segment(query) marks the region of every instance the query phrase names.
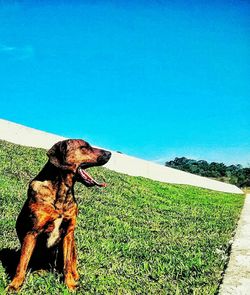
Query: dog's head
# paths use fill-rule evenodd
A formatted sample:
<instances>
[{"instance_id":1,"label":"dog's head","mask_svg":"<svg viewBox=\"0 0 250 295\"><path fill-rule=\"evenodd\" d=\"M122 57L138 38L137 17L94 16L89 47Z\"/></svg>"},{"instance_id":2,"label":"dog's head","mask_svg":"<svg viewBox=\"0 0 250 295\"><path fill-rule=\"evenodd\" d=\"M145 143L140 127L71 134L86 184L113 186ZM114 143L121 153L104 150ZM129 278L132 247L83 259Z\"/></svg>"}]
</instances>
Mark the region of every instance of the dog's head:
<instances>
[{"instance_id":1,"label":"dog's head","mask_svg":"<svg viewBox=\"0 0 250 295\"><path fill-rule=\"evenodd\" d=\"M103 165L107 163L111 156L111 152L96 148L92 147L90 144L83 140L79 139L70 139L61 141L55 144L47 153L50 162L55 166L61 169L67 171L72 172L76 175L76 180L81 182L89 187L96 185L101 186L105 186L105 184L100 184L96 181L87 173L85 169L90 167Z\"/></svg>"}]
</instances>

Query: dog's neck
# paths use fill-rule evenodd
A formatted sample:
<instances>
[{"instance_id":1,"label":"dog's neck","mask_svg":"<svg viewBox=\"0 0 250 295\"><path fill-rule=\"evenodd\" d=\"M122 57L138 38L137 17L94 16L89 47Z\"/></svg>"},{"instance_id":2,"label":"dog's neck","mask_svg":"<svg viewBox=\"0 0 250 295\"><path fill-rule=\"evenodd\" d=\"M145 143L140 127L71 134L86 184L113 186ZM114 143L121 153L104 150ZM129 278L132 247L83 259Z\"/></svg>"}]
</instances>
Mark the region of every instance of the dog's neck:
<instances>
[{"instance_id":1,"label":"dog's neck","mask_svg":"<svg viewBox=\"0 0 250 295\"><path fill-rule=\"evenodd\" d=\"M64 170L57 167L48 161L40 172L33 180L42 182L46 181L50 182L52 186L57 187L57 193L56 198L54 201L55 206L59 208L67 203L68 204L75 202L74 195L74 186L75 182L74 173L69 171Z\"/></svg>"},{"instance_id":2,"label":"dog's neck","mask_svg":"<svg viewBox=\"0 0 250 295\"><path fill-rule=\"evenodd\" d=\"M59 183L63 183L68 187L73 187L75 183L74 174L73 172L64 170L57 167L48 161L43 168L35 178L34 180L43 181L50 181L54 184Z\"/></svg>"}]
</instances>

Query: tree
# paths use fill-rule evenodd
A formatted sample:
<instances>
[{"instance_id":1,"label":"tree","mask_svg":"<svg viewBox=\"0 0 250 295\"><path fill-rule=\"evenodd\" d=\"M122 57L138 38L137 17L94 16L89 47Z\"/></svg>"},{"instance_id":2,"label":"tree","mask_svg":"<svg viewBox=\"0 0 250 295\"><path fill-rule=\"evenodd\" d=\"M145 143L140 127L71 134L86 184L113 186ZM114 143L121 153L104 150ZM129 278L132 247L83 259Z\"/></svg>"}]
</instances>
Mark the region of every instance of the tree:
<instances>
[{"instance_id":1,"label":"tree","mask_svg":"<svg viewBox=\"0 0 250 295\"><path fill-rule=\"evenodd\" d=\"M198 161L184 157L177 157L173 160L169 161L165 163L166 166L199 175L213 178L228 182L234 184L238 185L240 187L250 187L250 168L243 168L240 164L227 166L223 163L212 162L210 163L204 160L198 160Z\"/></svg>"}]
</instances>

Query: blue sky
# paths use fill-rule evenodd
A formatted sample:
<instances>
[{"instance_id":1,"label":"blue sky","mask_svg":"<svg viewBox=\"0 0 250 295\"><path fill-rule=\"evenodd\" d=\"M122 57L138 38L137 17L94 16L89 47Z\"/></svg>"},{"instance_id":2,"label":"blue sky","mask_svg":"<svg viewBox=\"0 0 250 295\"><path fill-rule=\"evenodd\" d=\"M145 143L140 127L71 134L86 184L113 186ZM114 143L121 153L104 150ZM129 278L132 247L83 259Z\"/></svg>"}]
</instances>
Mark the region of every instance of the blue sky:
<instances>
[{"instance_id":1,"label":"blue sky","mask_svg":"<svg viewBox=\"0 0 250 295\"><path fill-rule=\"evenodd\" d=\"M0 8L0 117L25 125L69 137L83 138L94 144L146 159L163 163L177 156L183 156L220 162L250 164L250 82L250 4L244 1L102 1L1 1Z\"/></svg>"}]
</instances>

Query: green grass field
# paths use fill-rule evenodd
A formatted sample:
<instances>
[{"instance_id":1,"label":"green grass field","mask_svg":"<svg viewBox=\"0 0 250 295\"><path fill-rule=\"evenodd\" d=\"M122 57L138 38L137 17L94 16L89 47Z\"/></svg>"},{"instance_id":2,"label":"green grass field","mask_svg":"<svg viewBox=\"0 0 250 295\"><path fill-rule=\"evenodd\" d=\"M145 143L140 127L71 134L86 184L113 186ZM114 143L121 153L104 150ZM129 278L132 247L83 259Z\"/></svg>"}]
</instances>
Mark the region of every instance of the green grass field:
<instances>
[{"instance_id":1,"label":"green grass field","mask_svg":"<svg viewBox=\"0 0 250 295\"><path fill-rule=\"evenodd\" d=\"M227 253L244 201L244 196L216 192L190 186L165 184L139 177L132 177L107 170L103 168L92 168L91 173L100 181L105 180L108 184L108 188L93 188L89 189L80 184L76 185L76 196L79 206L78 226L76 232L76 237L78 249L78 267L81 277L77 294L216 294L221 279L221 275L228 259ZM14 250L19 248L19 243L15 231L15 221L25 199L28 183L38 172L47 160L46 153L43 149L28 148L0 141L0 259L0 294L4 294L4 290L10 280L6 266L6 262L11 261L15 255ZM42 272L29 273L20 294L69 294L61 280L61 275L56 273Z\"/></svg>"}]
</instances>

